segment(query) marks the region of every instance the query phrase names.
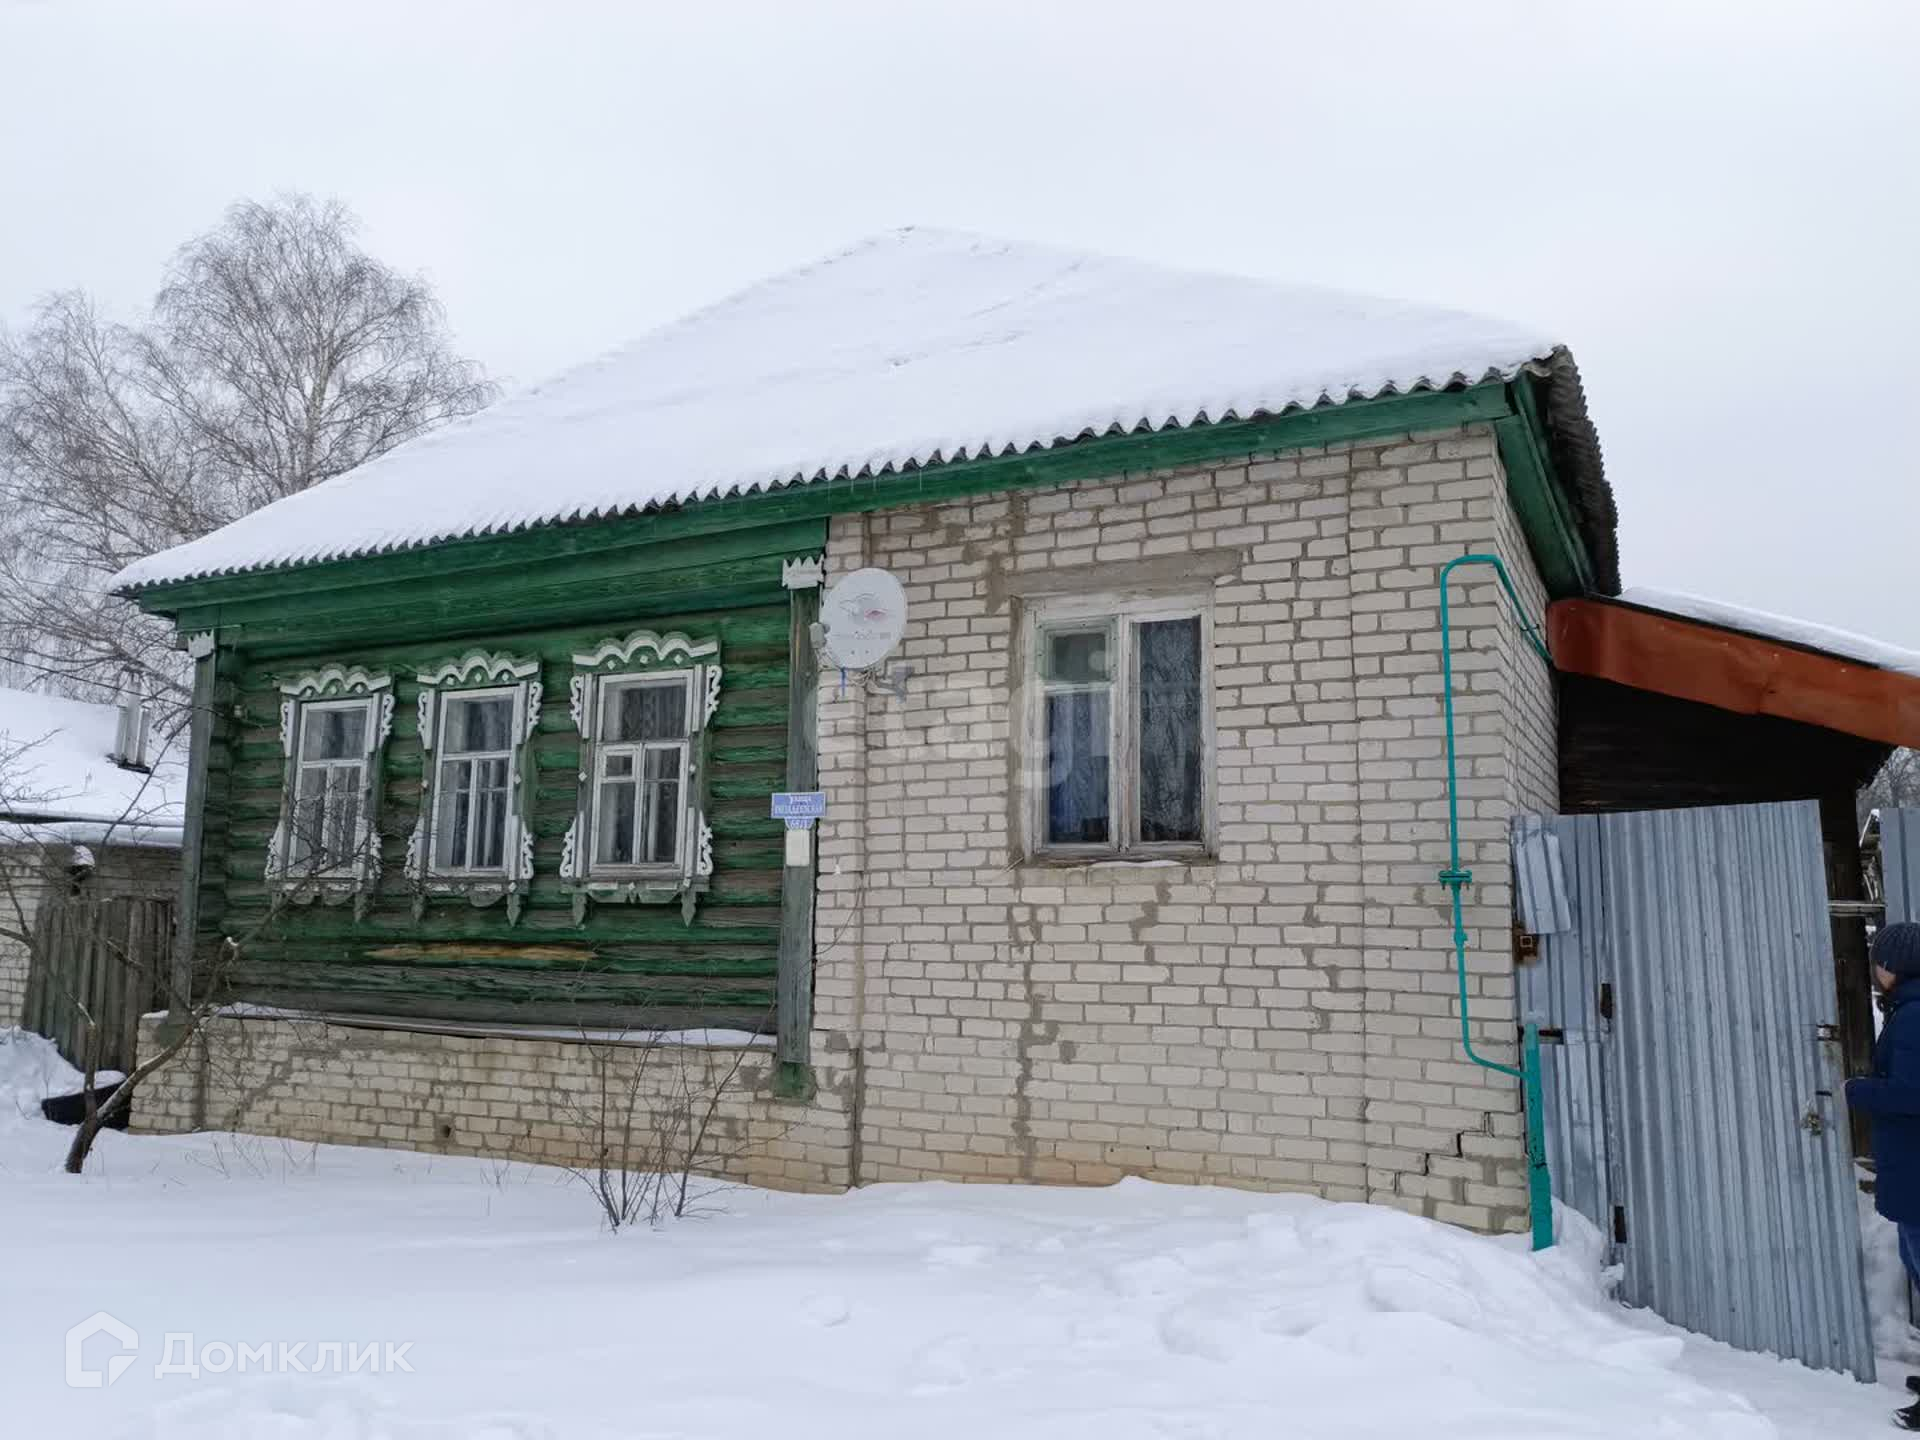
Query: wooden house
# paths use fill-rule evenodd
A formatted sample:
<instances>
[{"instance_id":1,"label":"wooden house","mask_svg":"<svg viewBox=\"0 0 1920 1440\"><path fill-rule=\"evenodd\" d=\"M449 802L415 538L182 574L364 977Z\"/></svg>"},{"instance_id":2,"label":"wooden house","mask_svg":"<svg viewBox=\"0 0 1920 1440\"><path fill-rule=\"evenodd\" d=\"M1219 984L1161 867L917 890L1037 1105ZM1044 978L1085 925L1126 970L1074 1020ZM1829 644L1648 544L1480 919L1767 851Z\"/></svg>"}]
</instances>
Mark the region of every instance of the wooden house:
<instances>
[{"instance_id":1,"label":"wooden house","mask_svg":"<svg viewBox=\"0 0 1920 1440\"><path fill-rule=\"evenodd\" d=\"M911 1177L1097 1182L1125 1174L1310 1189L1499 1228L1525 1214L1518 1087L1461 1058L1447 891L1449 763L1442 713L1441 565L1469 553L1502 561L1524 625L1488 566L1457 572L1449 613L1475 1034L1492 1057L1516 1051L1507 820L1557 806L1563 765L1554 680L1528 638L1553 602L1618 592L1614 509L1573 360L1552 338L1471 314L913 229L764 282L514 399L124 572L120 590L175 622L198 675L185 906L194 962L238 1004L252 1033L246 1077L209 1081L208 1041L156 1081L135 1122L153 1130L217 1123L307 1138L570 1160L593 1148L566 1117L608 1049L670 1040L685 1064L738 1066L732 1173L812 1189ZM905 641L878 673L823 672L816 647L821 585L866 568L896 576L909 600ZM827 812L795 865L769 796L819 789Z\"/></svg>"}]
</instances>

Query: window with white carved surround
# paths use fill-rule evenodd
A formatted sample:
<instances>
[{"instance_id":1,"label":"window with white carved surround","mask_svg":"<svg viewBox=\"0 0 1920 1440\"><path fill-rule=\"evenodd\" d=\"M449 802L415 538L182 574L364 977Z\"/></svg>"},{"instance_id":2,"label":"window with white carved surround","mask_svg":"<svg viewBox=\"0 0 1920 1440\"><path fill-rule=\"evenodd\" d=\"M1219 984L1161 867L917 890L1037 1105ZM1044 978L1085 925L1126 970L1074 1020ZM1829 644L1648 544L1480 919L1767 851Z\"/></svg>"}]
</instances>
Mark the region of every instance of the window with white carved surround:
<instances>
[{"instance_id":1,"label":"window with white carved surround","mask_svg":"<svg viewBox=\"0 0 1920 1440\"><path fill-rule=\"evenodd\" d=\"M712 869L712 832L706 816L706 735L717 706L722 675L717 641L640 630L576 654L569 709L581 739L578 804L563 846L561 876L575 895L576 914L583 915L588 900L662 903L678 899L690 919L694 896L708 887Z\"/></svg>"},{"instance_id":2,"label":"window with white carved surround","mask_svg":"<svg viewBox=\"0 0 1920 1440\"><path fill-rule=\"evenodd\" d=\"M286 766L280 820L269 843L267 880L298 902L352 898L362 907L379 879L381 862L377 818L383 749L391 729L394 701L390 676L353 668L330 666L286 678L281 684L280 731Z\"/></svg>"},{"instance_id":3,"label":"window with white carved surround","mask_svg":"<svg viewBox=\"0 0 1920 1440\"><path fill-rule=\"evenodd\" d=\"M415 889L417 910L433 894L460 894L481 905L506 898L510 919L516 919L533 874L533 832L530 813L533 767L532 746L543 700L538 658L475 650L420 674L419 733L425 757L422 805L407 851L407 874Z\"/></svg>"}]
</instances>

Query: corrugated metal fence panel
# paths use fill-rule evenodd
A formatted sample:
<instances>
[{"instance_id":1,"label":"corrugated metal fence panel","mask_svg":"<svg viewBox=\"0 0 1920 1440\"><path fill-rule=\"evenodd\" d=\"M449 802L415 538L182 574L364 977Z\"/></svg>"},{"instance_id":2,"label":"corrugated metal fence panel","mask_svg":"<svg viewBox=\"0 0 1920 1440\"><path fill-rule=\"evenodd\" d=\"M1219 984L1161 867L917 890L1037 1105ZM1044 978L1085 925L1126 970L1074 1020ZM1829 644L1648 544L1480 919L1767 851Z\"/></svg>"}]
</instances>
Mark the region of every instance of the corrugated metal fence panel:
<instances>
[{"instance_id":1,"label":"corrugated metal fence panel","mask_svg":"<svg viewBox=\"0 0 1920 1440\"><path fill-rule=\"evenodd\" d=\"M1817 1028L1836 1020L1833 961L1817 805L1804 802L1600 816L1608 954L1614 970L1615 1015L1610 1074L1618 1155L1616 1201L1626 1209L1623 1296L1685 1326L1741 1346L1871 1377L1873 1365L1838 1059Z\"/></svg>"},{"instance_id":2,"label":"corrugated metal fence panel","mask_svg":"<svg viewBox=\"0 0 1920 1440\"><path fill-rule=\"evenodd\" d=\"M1519 969L1521 1014L1559 1035L1544 1037L1541 1051L1549 1172L1555 1198L1581 1213L1605 1233L1610 1230L1612 1203L1606 1140L1605 1056L1598 1000L1600 983L1609 973L1604 956L1605 928L1588 920L1604 913L1604 889L1596 817L1522 817L1515 825L1541 824L1559 840L1560 881L1570 909L1570 928L1542 936L1539 959Z\"/></svg>"},{"instance_id":3,"label":"corrugated metal fence panel","mask_svg":"<svg viewBox=\"0 0 1920 1440\"><path fill-rule=\"evenodd\" d=\"M1920 851L1920 809L1883 809L1879 813L1882 878L1887 923L1920 920Z\"/></svg>"},{"instance_id":4,"label":"corrugated metal fence panel","mask_svg":"<svg viewBox=\"0 0 1920 1440\"><path fill-rule=\"evenodd\" d=\"M1563 1037L1542 1047L1548 1150L1555 1196L1611 1233L1617 1205L1625 1225L1623 1297L1718 1339L1871 1378L1873 1365L1837 1047L1818 1038L1837 1010L1817 805L1811 803L1551 818L1574 928L1542 938L1540 959L1519 971L1522 1012ZM1904 863L1920 867L1920 827L1913 827ZM1601 987L1611 987L1613 1019L1602 1016Z\"/></svg>"}]
</instances>

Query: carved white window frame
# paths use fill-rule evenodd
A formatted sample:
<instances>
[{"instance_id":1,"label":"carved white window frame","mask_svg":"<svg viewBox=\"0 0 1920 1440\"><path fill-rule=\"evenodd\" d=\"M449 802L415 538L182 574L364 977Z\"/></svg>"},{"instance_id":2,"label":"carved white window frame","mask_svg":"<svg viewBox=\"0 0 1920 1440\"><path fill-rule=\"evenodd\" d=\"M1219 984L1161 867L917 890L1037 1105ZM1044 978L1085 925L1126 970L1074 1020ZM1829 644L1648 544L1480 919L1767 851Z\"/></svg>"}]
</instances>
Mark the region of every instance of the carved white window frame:
<instances>
[{"instance_id":1,"label":"carved white window frame","mask_svg":"<svg viewBox=\"0 0 1920 1440\"><path fill-rule=\"evenodd\" d=\"M269 884L296 902L353 898L361 911L380 880L381 862L378 816L382 787L384 749L391 732L394 707L392 676L355 667L331 665L289 677L280 683L280 735L285 765L280 817L269 842L265 875ZM297 803L302 731L312 709L337 709L351 705L363 707L365 718L360 791L351 861L322 871L295 872L290 860Z\"/></svg>"},{"instance_id":2,"label":"carved white window frame","mask_svg":"<svg viewBox=\"0 0 1920 1440\"><path fill-rule=\"evenodd\" d=\"M575 673L570 683L570 713L580 740L579 786L575 815L565 836L560 867L563 884L575 894L576 919L584 919L587 901L662 903L678 899L690 921L695 897L709 887L713 865L713 834L707 813L709 726L717 710L723 673L717 639L695 640L680 632L659 633L642 629L574 654ZM676 865L596 867L592 860L599 773L597 729L607 688L625 683L685 678L688 690L687 757L682 796L682 840Z\"/></svg>"},{"instance_id":3,"label":"carved white window frame","mask_svg":"<svg viewBox=\"0 0 1920 1440\"><path fill-rule=\"evenodd\" d=\"M533 742L538 730L543 694L538 657L474 650L415 675L421 687L418 702L418 731L424 757L420 808L406 851L406 876L415 891L417 912L428 895L462 895L479 906L507 899L510 920L516 920L534 874L534 836L531 813L534 772ZM441 870L434 865L434 818L438 807L441 731L447 696L509 694L515 703L510 733L509 792L500 868Z\"/></svg>"}]
</instances>

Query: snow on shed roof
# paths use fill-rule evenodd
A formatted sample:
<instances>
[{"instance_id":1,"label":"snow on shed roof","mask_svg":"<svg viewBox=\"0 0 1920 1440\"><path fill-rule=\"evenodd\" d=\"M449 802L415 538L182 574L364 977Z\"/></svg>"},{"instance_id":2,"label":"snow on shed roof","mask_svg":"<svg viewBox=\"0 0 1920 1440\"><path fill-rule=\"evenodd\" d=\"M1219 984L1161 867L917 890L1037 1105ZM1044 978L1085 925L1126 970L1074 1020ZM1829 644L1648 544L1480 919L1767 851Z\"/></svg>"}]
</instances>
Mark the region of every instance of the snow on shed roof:
<instances>
[{"instance_id":1,"label":"snow on shed roof","mask_svg":"<svg viewBox=\"0 0 1920 1440\"><path fill-rule=\"evenodd\" d=\"M118 735L118 707L0 687L0 837L45 839L84 843L108 842L179 845L184 812L187 767L157 732L149 740L152 774L122 768L110 756Z\"/></svg>"},{"instance_id":2,"label":"snow on shed roof","mask_svg":"<svg viewBox=\"0 0 1920 1440\"><path fill-rule=\"evenodd\" d=\"M1559 348L1549 336L1479 315L1297 285L1199 272L947 231L913 228L880 235L824 260L766 280L527 391L208 535L130 565L112 583L123 590L202 576L319 561L941 461L1026 450L1118 430L1180 426L1498 378L1547 362Z\"/></svg>"},{"instance_id":3,"label":"snow on shed roof","mask_svg":"<svg viewBox=\"0 0 1920 1440\"><path fill-rule=\"evenodd\" d=\"M1631 587L1617 597L1621 603L1774 640L1905 675L1920 677L1920 654L1857 633L1680 592L1644 587Z\"/></svg>"}]
</instances>

